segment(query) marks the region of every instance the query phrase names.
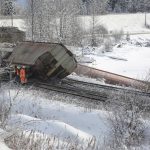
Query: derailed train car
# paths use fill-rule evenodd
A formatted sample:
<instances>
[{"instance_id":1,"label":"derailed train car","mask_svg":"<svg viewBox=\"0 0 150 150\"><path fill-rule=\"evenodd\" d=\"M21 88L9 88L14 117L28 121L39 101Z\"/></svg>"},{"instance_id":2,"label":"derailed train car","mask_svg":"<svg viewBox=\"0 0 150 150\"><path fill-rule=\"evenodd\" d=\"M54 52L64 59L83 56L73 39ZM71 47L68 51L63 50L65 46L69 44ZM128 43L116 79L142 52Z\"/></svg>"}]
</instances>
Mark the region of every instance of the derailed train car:
<instances>
[{"instance_id":1,"label":"derailed train car","mask_svg":"<svg viewBox=\"0 0 150 150\"><path fill-rule=\"evenodd\" d=\"M61 79L72 73L77 66L77 64L76 60L73 55L64 45L56 43L52 43L34 42L22 42L16 47L14 49L12 53L8 59L8 62L15 66L25 66L27 69L27 76L31 76L42 79L47 80L47 79L56 78Z\"/></svg>"}]
</instances>

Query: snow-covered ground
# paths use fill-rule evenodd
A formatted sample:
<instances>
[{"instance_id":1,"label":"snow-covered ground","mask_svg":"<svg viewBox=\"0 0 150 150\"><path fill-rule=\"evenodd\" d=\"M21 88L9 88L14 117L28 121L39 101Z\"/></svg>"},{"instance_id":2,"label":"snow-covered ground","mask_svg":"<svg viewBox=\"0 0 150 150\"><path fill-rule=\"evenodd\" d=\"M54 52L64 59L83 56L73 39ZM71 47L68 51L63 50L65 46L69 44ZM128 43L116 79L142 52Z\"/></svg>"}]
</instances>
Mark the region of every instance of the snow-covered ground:
<instances>
[{"instance_id":1,"label":"snow-covered ground","mask_svg":"<svg viewBox=\"0 0 150 150\"><path fill-rule=\"evenodd\" d=\"M101 50L98 50L96 49L95 53L91 54L86 54L84 57L94 60L96 60L91 63L83 63L86 65L99 69L111 72L122 75L138 79L145 79L148 74L150 70L150 38L148 35L144 35L139 37L137 36L131 36L131 41L121 41L120 44L119 44L114 47L113 46L112 52L101 53Z\"/></svg>"},{"instance_id":2,"label":"snow-covered ground","mask_svg":"<svg viewBox=\"0 0 150 150\"><path fill-rule=\"evenodd\" d=\"M11 115L8 120L7 125L8 123L8 128L10 127L16 130L17 128L27 132L31 131L35 131L35 132L44 134L48 136L54 136L59 137L59 139L63 141L64 138L70 138L78 141L78 142L86 145L94 136L99 142L103 143L105 138L109 139L111 132L111 126L108 119L109 113L103 110L96 110L80 107L74 104L69 104L58 101L57 100L59 96L56 93L49 97L50 96L39 91L29 89L25 89L21 88L21 89L14 90L7 86L3 88L3 93L1 90L0 97L0 102L6 104L12 102Z\"/></svg>"},{"instance_id":3,"label":"snow-covered ground","mask_svg":"<svg viewBox=\"0 0 150 150\"><path fill-rule=\"evenodd\" d=\"M17 134L18 131L23 131L27 134L31 132L34 132L42 136L44 135L48 137L55 137L59 138L59 142L64 142L68 139L82 145L86 148L92 138L96 139L96 142L98 142L98 146L103 149L112 139L113 134L112 133L112 125L110 119L112 112L101 109L102 110L87 108L89 107L82 107L78 105L69 103L69 98L68 103L60 102L60 99L67 99L67 97L62 97L57 93L53 92L47 93L39 91L33 89L19 88L15 89L11 87L13 86L4 85L0 93L0 103L4 105L1 106L5 106L11 103L12 105L10 111L10 115L7 121L6 131L0 130L0 145L2 150L8 150L7 146L4 144L3 140L4 136L6 138L14 134ZM142 119L144 123L145 137L144 145L140 145L142 147L149 143L150 135L149 137L150 129L150 121ZM148 148L148 144L145 149Z\"/></svg>"},{"instance_id":4,"label":"snow-covered ground","mask_svg":"<svg viewBox=\"0 0 150 150\"><path fill-rule=\"evenodd\" d=\"M111 14L106 15L98 16L95 17L95 25L97 26L102 25L107 28L109 32L119 31L122 30L126 33L141 33L150 32L149 29L145 28L144 23L145 25L145 13L137 13L133 14L115 14L109 15ZM91 28L92 24L92 17L86 16L85 17L81 17L81 25L85 30L89 30ZM150 25L150 13L147 13L147 24Z\"/></svg>"}]
</instances>

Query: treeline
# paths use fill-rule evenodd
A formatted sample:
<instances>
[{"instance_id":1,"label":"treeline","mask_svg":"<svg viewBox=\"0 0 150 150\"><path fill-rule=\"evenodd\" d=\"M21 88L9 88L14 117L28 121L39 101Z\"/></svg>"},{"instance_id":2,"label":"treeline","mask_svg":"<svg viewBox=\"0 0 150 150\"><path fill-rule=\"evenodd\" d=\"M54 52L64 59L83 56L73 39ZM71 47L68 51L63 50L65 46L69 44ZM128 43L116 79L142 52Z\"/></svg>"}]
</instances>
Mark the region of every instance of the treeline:
<instances>
[{"instance_id":1,"label":"treeline","mask_svg":"<svg viewBox=\"0 0 150 150\"><path fill-rule=\"evenodd\" d=\"M27 8L26 12L26 16L25 16L27 24L27 32L26 36L29 40L49 42L60 42L66 45L79 46L89 45L96 46L104 42L104 37L108 32L106 28L101 25L97 25L96 26L97 22L96 14L102 14L106 12L105 8L108 4L108 0L93 0L93 4L90 0L87 4L87 1L79 0L28 0ZM88 22L90 27L87 31L85 28L86 22ZM89 15L88 20L86 19L85 15ZM98 37L96 36L99 35Z\"/></svg>"},{"instance_id":2,"label":"treeline","mask_svg":"<svg viewBox=\"0 0 150 150\"><path fill-rule=\"evenodd\" d=\"M15 15L22 15L24 11L24 9L18 4L17 0L0 0L0 15L8 16Z\"/></svg>"},{"instance_id":3,"label":"treeline","mask_svg":"<svg viewBox=\"0 0 150 150\"><path fill-rule=\"evenodd\" d=\"M88 45L96 46L104 42L105 35L108 33L107 29L101 25L97 25L97 20L96 15L106 14L114 12L140 12L149 11L150 5L149 0L26 0L26 6L23 12L24 17L26 21L27 31L26 36L28 40L41 41L55 42L59 42L63 43L67 45L79 46ZM18 13L20 9L16 7L17 5L16 0L0 0L0 6L1 14L6 15L13 15ZM86 23L85 25L86 20L89 24L90 29L88 31L85 29ZM114 34L116 40L117 40L120 34ZM89 20L86 19L86 15L89 15ZM109 46L110 40L108 39L107 45Z\"/></svg>"},{"instance_id":4,"label":"treeline","mask_svg":"<svg viewBox=\"0 0 150 150\"><path fill-rule=\"evenodd\" d=\"M78 4L78 14L81 15L88 15L95 14L100 15L98 14L115 13L127 13L146 12L144 11L149 12L150 10L150 0L75 0L75 2L73 2ZM0 0L0 11L1 15L5 15L16 14L22 12L20 9L22 8L16 3L16 0ZM59 5L53 6L55 7L59 7L60 3L62 3L66 4L66 2L68 3L72 3L72 0L69 1L65 0L60 0L59 4L58 1L58 0L49 0L50 4L51 2L51 1ZM28 2L29 3L30 0L25 0L27 5ZM32 0L36 3L37 0ZM41 2L42 4L42 1Z\"/></svg>"},{"instance_id":5,"label":"treeline","mask_svg":"<svg viewBox=\"0 0 150 150\"><path fill-rule=\"evenodd\" d=\"M143 12L147 11L146 12L150 11L150 0L82 0L82 5L81 14L84 14L89 15L93 13L99 14L104 13L129 13ZM93 7L94 5L94 9Z\"/></svg>"},{"instance_id":6,"label":"treeline","mask_svg":"<svg viewBox=\"0 0 150 150\"><path fill-rule=\"evenodd\" d=\"M123 13L128 12L132 13L141 12L150 11L150 0L108 0L108 5L106 9L109 12L117 12L121 13L119 12Z\"/></svg>"}]
</instances>

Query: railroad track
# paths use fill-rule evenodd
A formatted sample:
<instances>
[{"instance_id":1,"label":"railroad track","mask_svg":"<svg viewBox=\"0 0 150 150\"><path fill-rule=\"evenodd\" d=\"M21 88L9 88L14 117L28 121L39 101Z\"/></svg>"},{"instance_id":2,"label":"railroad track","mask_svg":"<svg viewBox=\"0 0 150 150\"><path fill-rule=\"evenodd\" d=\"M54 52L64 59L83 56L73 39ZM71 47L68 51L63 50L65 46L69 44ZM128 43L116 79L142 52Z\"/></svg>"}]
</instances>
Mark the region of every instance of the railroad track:
<instances>
[{"instance_id":1,"label":"railroad track","mask_svg":"<svg viewBox=\"0 0 150 150\"><path fill-rule=\"evenodd\" d=\"M67 86L60 84L45 83L43 82L29 82L29 85L31 85L31 84L35 86L36 87L44 89L58 92L72 95L84 98L95 100L105 102L107 99L107 95L102 93L88 90L77 88L79 87L73 87Z\"/></svg>"},{"instance_id":2,"label":"railroad track","mask_svg":"<svg viewBox=\"0 0 150 150\"><path fill-rule=\"evenodd\" d=\"M31 84L39 88L55 91L62 93L68 94L72 95L86 98L105 102L108 98L108 94L106 94L109 91L124 91L128 93L132 93L144 96L146 96L150 97L150 93L143 92L138 90L134 90L125 88L110 86L106 85L102 85L94 83L91 83L83 81L76 80L74 79L66 78L61 81L61 84L56 84L50 83L52 82L46 83L40 82L36 80L29 82L29 85L31 85ZM86 88L87 86L98 89L104 89L105 91L105 93L103 92L99 92L95 90L91 90L87 88ZM2 74L5 75L5 79L3 75L0 79L0 80L5 82L9 81L8 75ZM85 88L81 88L81 86L85 86Z\"/></svg>"},{"instance_id":3,"label":"railroad track","mask_svg":"<svg viewBox=\"0 0 150 150\"><path fill-rule=\"evenodd\" d=\"M145 92L137 90L126 88L120 87L116 87L112 86L104 85L93 83L91 83L83 81L76 80L74 79L66 78L62 80L63 85L64 84L68 84L74 86L74 84L75 84L80 87L81 85L93 87L101 89L103 89L111 91L123 91L128 93L132 93L144 96L146 96L150 97L150 93Z\"/></svg>"}]
</instances>

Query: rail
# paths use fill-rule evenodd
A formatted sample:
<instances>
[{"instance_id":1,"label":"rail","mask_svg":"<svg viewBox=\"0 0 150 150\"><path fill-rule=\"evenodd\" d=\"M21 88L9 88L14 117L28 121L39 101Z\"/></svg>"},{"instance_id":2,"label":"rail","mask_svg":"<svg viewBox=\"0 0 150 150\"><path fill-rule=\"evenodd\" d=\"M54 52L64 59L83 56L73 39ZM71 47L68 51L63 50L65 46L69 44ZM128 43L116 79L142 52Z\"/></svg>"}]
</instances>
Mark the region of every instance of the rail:
<instances>
[{"instance_id":1,"label":"rail","mask_svg":"<svg viewBox=\"0 0 150 150\"><path fill-rule=\"evenodd\" d=\"M108 96L107 92L112 91L122 91L127 93L138 94L136 95L146 96L150 97L150 93L147 93L139 90L129 89L131 88L118 87L106 85L97 84L95 83L91 83L83 81L76 80L74 79L66 78L55 84L51 82L41 82L38 80L29 80L29 83L26 85L33 85L36 87L49 90L58 92L66 94L68 94L76 96L90 99L94 100L101 101L105 102L108 98ZM0 80L3 81L9 81L9 76L7 72L3 72L2 75L7 75L4 77L2 79L0 75ZM89 90L88 86L97 89L95 90L94 90L90 88ZM101 91L98 89L103 89L106 91ZM81 86L85 86L83 87L81 89Z\"/></svg>"},{"instance_id":2,"label":"rail","mask_svg":"<svg viewBox=\"0 0 150 150\"><path fill-rule=\"evenodd\" d=\"M35 86L36 87L44 89L58 92L62 93L76 96L90 99L104 102L107 100L107 95L102 93L89 90L82 89L82 90L78 87L74 87L66 86L62 84L54 84L50 83L38 82L29 82L29 84L31 84Z\"/></svg>"},{"instance_id":3,"label":"rail","mask_svg":"<svg viewBox=\"0 0 150 150\"><path fill-rule=\"evenodd\" d=\"M135 89L133 89L125 87L113 86L109 85L105 85L93 83L85 82L86 81L81 81L69 78L66 78L61 81L65 84L69 84L73 86L75 84L77 84L80 88L80 85L88 86L97 88L102 89L108 90L111 91L120 91L128 93L136 94L144 96L146 96L150 97L150 93L142 91Z\"/></svg>"}]
</instances>

